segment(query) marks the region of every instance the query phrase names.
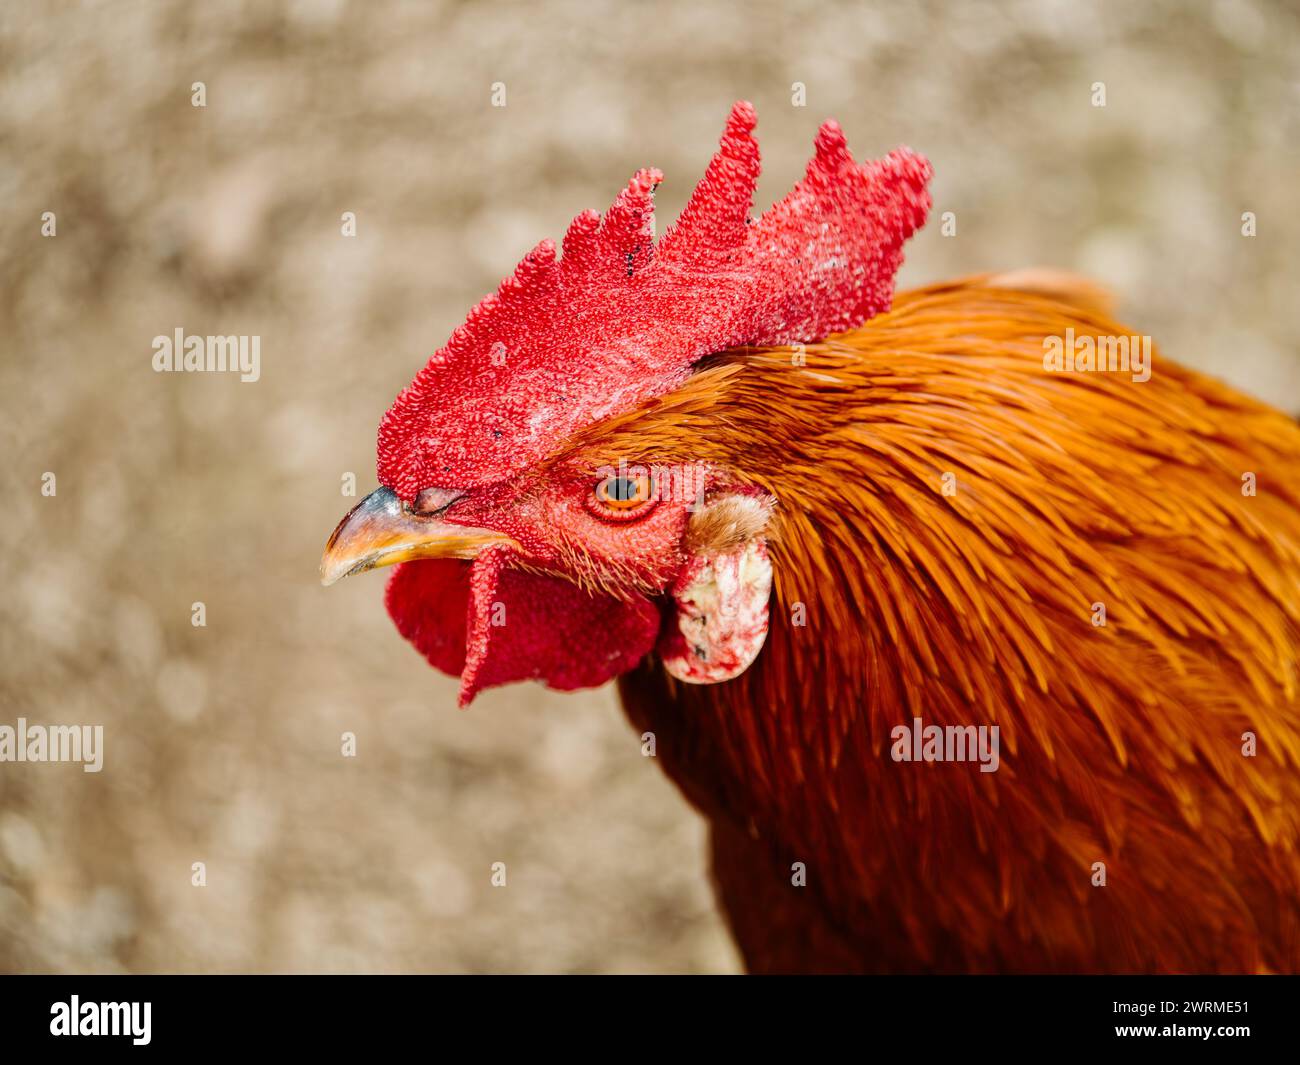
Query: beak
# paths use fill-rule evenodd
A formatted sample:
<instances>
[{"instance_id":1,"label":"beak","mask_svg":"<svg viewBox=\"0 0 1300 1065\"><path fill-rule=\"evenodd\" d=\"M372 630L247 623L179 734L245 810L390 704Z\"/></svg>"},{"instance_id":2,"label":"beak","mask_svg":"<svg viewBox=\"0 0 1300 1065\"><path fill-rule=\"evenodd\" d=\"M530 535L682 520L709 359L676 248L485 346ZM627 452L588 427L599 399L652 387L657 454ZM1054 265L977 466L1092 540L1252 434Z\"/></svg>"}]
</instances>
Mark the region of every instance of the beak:
<instances>
[{"instance_id":1,"label":"beak","mask_svg":"<svg viewBox=\"0 0 1300 1065\"><path fill-rule=\"evenodd\" d=\"M380 567L418 559L447 558L474 559L487 545L513 542L508 536L491 530L456 525L415 513L388 488L382 486L362 500L344 517L328 540L321 561L321 581L326 587L345 577Z\"/></svg>"}]
</instances>

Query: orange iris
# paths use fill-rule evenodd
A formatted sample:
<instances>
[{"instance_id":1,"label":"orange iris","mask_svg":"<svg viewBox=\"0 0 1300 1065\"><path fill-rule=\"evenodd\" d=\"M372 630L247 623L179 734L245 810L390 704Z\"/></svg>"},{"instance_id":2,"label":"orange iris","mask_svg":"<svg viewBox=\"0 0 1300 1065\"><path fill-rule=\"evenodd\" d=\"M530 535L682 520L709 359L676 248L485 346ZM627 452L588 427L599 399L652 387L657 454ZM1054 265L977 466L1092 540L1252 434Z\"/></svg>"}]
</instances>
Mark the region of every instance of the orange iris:
<instances>
[{"instance_id":1,"label":"orange iris","mask_svg":"<svg viewBox=\"0 0 1300 1065\"><path fill-rule=\"evenodd\" d=\"M600 515L621 520L637 516L651 507L654 501L654 482L652 477L645 473L612 474L597 483L593 492L593 507Z\"/></svg>"}]
</instances>

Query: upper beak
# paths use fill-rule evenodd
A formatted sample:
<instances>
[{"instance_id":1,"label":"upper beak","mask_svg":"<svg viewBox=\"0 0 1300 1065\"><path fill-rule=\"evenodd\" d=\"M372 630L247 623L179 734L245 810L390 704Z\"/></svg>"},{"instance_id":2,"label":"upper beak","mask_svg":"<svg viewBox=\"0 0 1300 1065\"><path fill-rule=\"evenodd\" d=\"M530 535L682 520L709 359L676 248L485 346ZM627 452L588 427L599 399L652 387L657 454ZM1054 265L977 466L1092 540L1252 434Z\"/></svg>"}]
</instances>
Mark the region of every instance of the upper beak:
<instances>
[{"instance_id":1,"label":"upper beak","mask_svg":"<svg viewBox=\"0 0 1300 1065\"><path fill-rule=\"evenodd\" d=\"M508 536L491 530L456 525L414 513L389 488L381 487L364 498L344 517L328 540L321 561L321 581L326 587L346 576L410 560L448 557L471 559L490 544L514 542Z\"/></svg>"}]
</instances>

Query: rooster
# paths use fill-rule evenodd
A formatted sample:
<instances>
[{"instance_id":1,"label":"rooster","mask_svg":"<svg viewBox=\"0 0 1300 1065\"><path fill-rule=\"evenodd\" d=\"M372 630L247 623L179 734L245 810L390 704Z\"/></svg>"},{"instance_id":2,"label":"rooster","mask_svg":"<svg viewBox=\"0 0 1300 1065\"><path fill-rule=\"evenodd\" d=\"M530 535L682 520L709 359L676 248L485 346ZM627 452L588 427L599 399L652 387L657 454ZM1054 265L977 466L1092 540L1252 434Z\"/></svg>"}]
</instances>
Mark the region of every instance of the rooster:
<instances>
[{"instance_id":1,"label":"rooster","mask_svg":"<svg viewBox=\"0 0 1300 1065\"><path fill-rule=\"evenodd\" d=\"M926 220L930 164L907 148L858 164L833 120L821 126L805 177L760 219L749 214L760 168L753 107L739 102L682 217L656 243L652 203L660 172L639 170L605 215L580 213L557 248L543 240L399 394L378 429L378 488L341 521L324 550L323 582L393 563L385 604L399 631L437 668L459 677L462 707L484 688L532 678L566 691L615 680L634 728L654 735L661 765L710 825L715 888L748 970L759 972L1276 972L1300 969L1300 479L1300 427L1284 414L1154 355L1118 373L1106 294L1072 276L1044 271L970 278L894 295L903 244ZM996 739L992 761L944 757L978 733ZM1053 361L1067 339L1096 358Z\"/></svg>"}]
</instances>

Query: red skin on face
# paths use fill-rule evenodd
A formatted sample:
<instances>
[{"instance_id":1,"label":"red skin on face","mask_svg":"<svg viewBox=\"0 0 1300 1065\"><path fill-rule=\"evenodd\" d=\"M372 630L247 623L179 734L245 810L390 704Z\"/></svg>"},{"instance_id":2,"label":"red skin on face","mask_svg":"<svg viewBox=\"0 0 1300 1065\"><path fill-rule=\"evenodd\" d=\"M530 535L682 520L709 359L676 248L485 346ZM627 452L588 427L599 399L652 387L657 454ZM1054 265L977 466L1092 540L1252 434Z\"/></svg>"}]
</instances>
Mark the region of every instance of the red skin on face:
<instances>
[{"instance_id":1,"label":"red skin on face","mask_svg":"<svg viewBox=\"0 0 1300 1065\"><path fill-rule=\"evenodd\" d=\"M473 562L449 559L407 563L398 567L388 584L387 606L399 629L435 667L462 678L460 705L467 705L482 688L528 679L541 679L559 691L595 686L633 667L654 646L661 624L660 608L645 594L661 592L684 563L680 545L688 514L684 500L658 500L635 522L604 521L587 506L594 478L576 471L560 480L553 473L548 479L529 477L470 493L443 514L444 521L505 532L523 548L492 547ZM594 594L567 577L576 571L592 575L618 571L624 595ZM529 572L510 566L526 560ZM581 545L582 559L575 558L573 545Z\"/></svg>"},{"instance_id":2,"label":"red skin on face","mask_svg":"<svg viewBox=\"0 0 1300 1065\"><path fill-rule=\"evenodd\" d=\"M469 492L442 515L448 522L496 530L512 536L532 563L568 574L580 583L596 583L598 574L617 575L617 584L656 592L662 589L685 561L679 546L688 517L687 500L669 498L653 501L632 520L597 516L590 504L598 478L582 468L561 466L537 475L526 474L510 482Z\"/></svg>"}]
</instances>

